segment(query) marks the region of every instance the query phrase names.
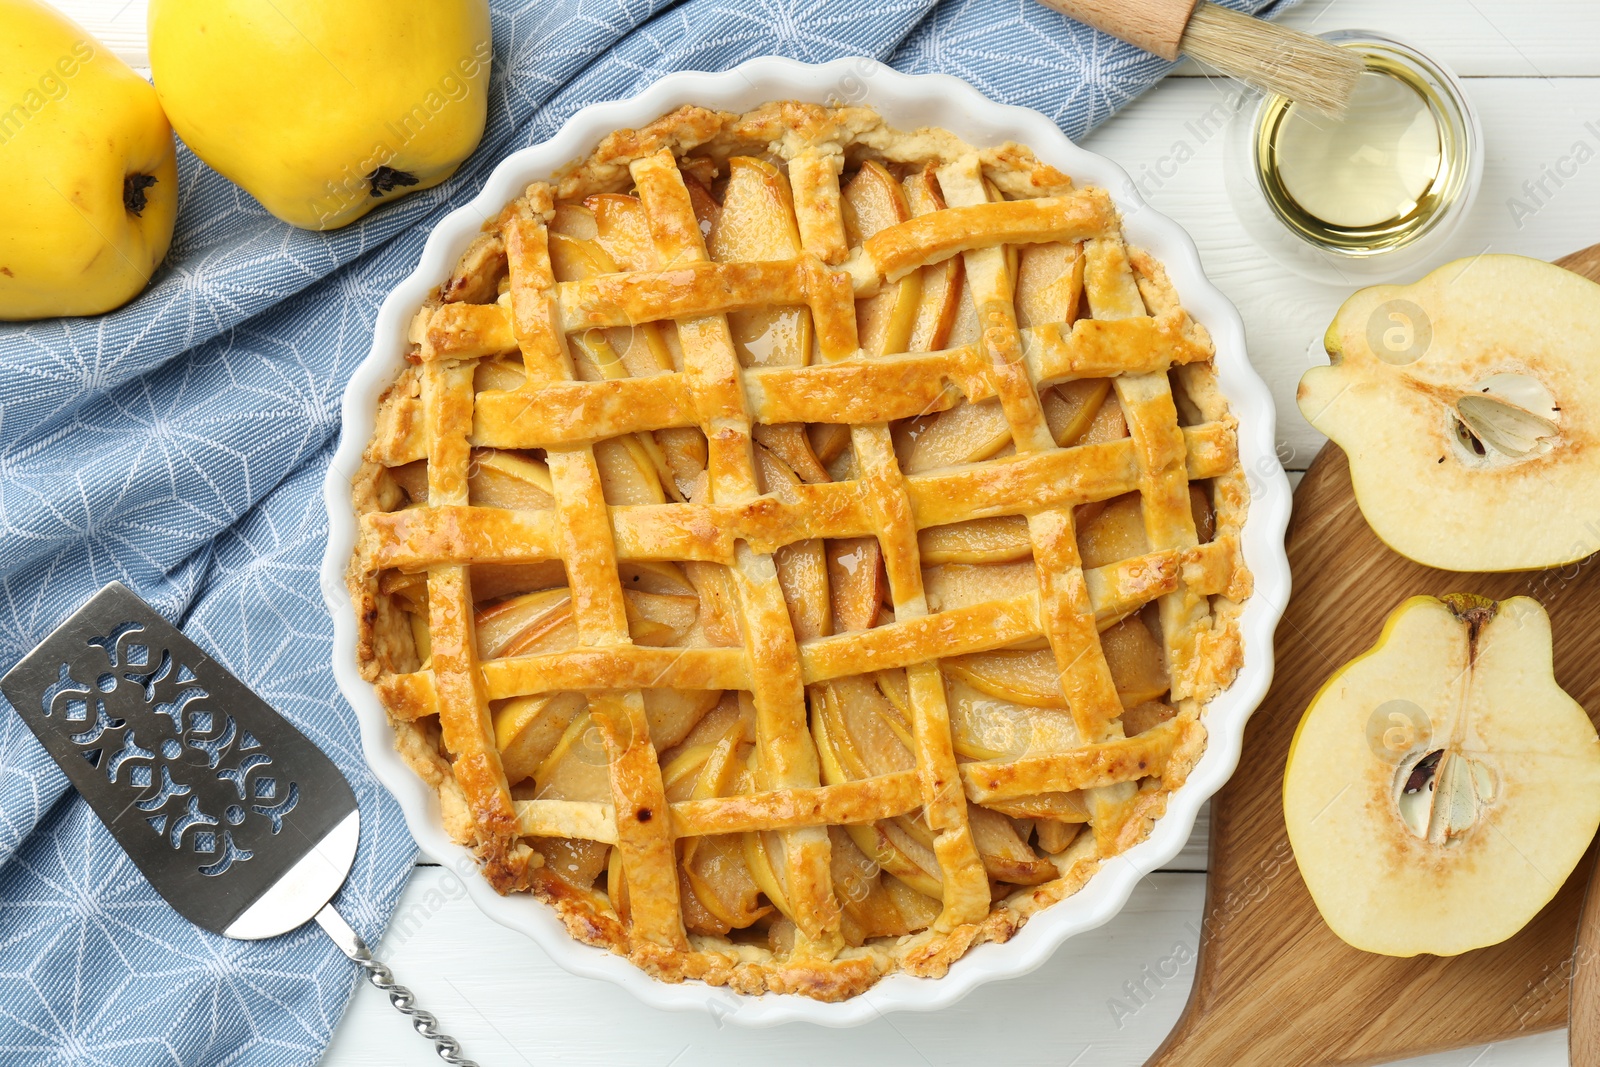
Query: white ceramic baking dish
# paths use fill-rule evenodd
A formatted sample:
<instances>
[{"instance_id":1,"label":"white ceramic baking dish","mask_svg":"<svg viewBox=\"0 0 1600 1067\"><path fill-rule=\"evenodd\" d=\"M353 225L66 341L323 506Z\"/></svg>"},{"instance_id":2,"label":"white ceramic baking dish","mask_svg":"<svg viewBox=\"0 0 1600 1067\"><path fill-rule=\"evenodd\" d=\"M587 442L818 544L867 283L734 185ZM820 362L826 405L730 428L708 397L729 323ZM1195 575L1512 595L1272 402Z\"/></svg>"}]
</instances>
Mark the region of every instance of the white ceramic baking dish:
<instances>
[{"instance_id":1,"label":"white ceramic baking dish","mask_svg":"<svg viewBox=\"0 0 1600 1067\"><path fill-rule=\"evenodd\" d=\"M1176 856L1190 835L1198 809L1225 783L1237 764L1245 722L1266 692L1273 671L1273 633L1289 594L1290 576L1282 544L1292 496L1274 448L1274 408L1268 391L1247 360L1243 324L1235 308L1204 276L1196 249L1183 229L1145 204L1127 174L1110 160L1076 146L1049 120L1033 110L993 103L961 80L941 75L906 75L864 57L811 65L780 58L756 58L726 72L670 74L631 100L592 105L576 113L552 139L514 153L495 169L476 198L447 215L430 234L416 269L387 296L378 316L370 354L355 372L343 398L342 440L324 486L330 528L321 584L335 626L332 669L343 693L357 712L368 764L401 805L424 855L462 871L472 899L493 919L534 939L557 962L574 974L614 981L654 1008L707 1011L719 1019L756 1027L800 1020L830 1026L854 1026L890 1011L936 1009L950 1005L983 983L1024 974L1041 965L1066 938L1112 920L1141 878ZM1108 189L1124 215L1126 238L1163 261L1185 307L1213 335L1219 380L1239 421L1238 446L1253 494L1242 545L1256 588L1243 611L1244 665L1230 689L1216 698L1207 711L1208 748L1146 840L1104 866L1080 892L1038 913L1008 943L978 945L937 981L894 974L854 1000L829 1005L796 995L744 996L699 982L669 984L650 977L619 956L573 940L551 909L530 895L498 896L476 872L473 860L443 829L436 794L398 757L385 711L356 668L355 625L342 578L357 534L349 483L372 432L378 397L402 367L408 321L431 289L448 277L460 252L522 187L587 154L609 131L638 126L688 103L740 112L775 99L870 105L896 127L943 126L976 146L1018 141L1076 180Z\"/></svg>"}]
</instances>

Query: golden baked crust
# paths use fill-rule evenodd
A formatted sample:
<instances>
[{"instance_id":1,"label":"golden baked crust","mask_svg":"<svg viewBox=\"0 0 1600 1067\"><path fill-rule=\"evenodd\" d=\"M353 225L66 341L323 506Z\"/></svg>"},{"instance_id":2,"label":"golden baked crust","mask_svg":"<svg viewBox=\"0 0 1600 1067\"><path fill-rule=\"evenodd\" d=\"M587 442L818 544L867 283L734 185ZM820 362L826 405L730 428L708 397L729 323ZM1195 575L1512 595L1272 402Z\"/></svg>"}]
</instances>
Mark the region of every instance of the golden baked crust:
<instances>
[{"instance_id":1,"label":"golden baked crust","mask_svg":"<svg viewBox=\"0 0 1600 1067\"><path fill-rule=\"evenodd\" d=\"M1237 613L1251 586L1238 546L1248 495L1206 331L1187 317L1158 262L1124 246L1114 205L1013 145L976 150L942 130L894 131L869 109L777 102L740 116L687 106L639 130L618 131L549 183L535 183L488 225L414 320L407 367L384 396L354 493L362 531L347 579L360 623L359 663L388 710L402 755L438 791L449 832L475 850L499 892L531 890L556 907L576 939L614 949L657 977L842 1000L894 970L938 977L975 943L1006 940L1034 912L1076 891L1105 860L1143 838L1204 748L1203 707L1240 665Z\"/></svg>"}]
</instances>

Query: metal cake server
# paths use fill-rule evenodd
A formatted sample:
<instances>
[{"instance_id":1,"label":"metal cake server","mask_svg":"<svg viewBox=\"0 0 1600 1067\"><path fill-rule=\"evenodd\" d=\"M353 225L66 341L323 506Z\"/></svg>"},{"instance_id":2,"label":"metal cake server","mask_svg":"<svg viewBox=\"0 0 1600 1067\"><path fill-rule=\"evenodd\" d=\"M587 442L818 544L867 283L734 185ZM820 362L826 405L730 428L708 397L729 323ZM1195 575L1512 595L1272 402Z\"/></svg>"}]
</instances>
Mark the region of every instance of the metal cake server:
<instances>
[{"instance_id":1,"label":"metal cake server","mask_svg":"<svg viewBox=\"0 0 1600 1067\"><path fill-rule=\"evenodd\" d=\"M184 917L215 934L251 940L283 935L313 918L450 1065L477 1067L437 1025L338 913L330 900L345 881L358 847L359 813L353 791L335 764L289 722L125 586L115 582L102 589L0 680L1 691L159 894Z\"/></svg>"}]
</instances>

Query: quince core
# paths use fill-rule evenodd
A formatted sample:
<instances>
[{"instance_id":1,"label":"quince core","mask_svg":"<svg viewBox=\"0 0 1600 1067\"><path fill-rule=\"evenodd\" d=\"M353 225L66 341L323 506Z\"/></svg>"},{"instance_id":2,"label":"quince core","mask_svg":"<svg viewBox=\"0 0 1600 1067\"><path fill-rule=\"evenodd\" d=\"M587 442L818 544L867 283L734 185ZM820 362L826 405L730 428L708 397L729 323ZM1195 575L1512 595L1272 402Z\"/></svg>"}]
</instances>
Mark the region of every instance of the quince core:
<instances>
[{"instance_id":1,"label":"quince core","mask_svg":"<svg viewBox=\"0 0 1600 1067\"><path fill-rule=\"evenodd\" d=\"M1376 646L1336 672L1312 701L1291 744L1284 780L1284 810L1290 843L1310 894L1333 932L1357 949L1394 956L1452 955L1504 941L1526 925L1557 892L1583 854L1600 823L1600 742L1586 712L1553 680L1550 619L1538 602L1524 596L1497 602L1465 594L1410 598L1392 614Z\"/></svg>"}]
</instances>

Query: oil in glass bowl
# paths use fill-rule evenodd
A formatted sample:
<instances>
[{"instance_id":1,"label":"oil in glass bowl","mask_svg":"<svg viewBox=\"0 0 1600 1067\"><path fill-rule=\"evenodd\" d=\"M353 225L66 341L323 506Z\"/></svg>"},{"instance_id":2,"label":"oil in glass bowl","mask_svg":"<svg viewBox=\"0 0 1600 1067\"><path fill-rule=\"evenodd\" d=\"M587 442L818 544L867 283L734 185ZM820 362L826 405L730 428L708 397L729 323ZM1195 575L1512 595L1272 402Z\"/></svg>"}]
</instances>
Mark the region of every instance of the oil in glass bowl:
<instances>
[{"instance_id":1,"label":"oil in glass bowl","mask_svg":"<svg viewBox=\"0 0 1600 1067\"><path fill-rule=\"evenodd\" d=\"M1388 258L1429 236L1441 240L1455 225L1471 199L1481 173L1481 133L1457 82L1448 72L1408 45L1364 31L1344 31L1323 36L1362 54L1367 64L1346 114L1334 119L1278 95L1263 98L1251 124L1250 153L1260 194L1279 223L1334 264Z\"/></svg>"}]
</instances>

